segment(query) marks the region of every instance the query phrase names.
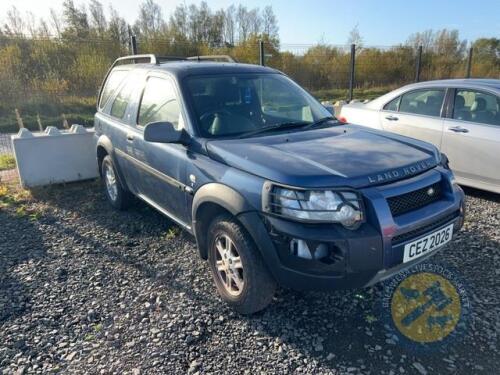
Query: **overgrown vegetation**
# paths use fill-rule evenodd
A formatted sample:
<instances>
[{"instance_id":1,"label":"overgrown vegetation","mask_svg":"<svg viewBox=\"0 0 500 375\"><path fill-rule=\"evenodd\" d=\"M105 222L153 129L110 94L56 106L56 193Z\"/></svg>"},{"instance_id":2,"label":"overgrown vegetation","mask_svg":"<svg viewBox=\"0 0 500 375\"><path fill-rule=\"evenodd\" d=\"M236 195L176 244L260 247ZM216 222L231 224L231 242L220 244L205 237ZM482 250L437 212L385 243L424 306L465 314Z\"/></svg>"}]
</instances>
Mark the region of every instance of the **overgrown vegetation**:
<instances>
[{"instance_id":1,"label":"overgrown vegetation","mask_svg":"<svg viewBox=\"0 0 500 375\"><path fill-rule=\"evenodd\" d=\"M381 48L364 46L357 29L353 30L345 46L324 45L296 46L281 44L278 35L278 23L271 7L249 9L242 5L232 5L225 9L211 10L204 1L199 5L179 5L167 18L154 0L146 0L140 7L137 20L130 26L113 8L106 14L99 0L90 0L85 7L79 8L70 0L64 0L62 4L62 13L52 10L50 20L37 19L31 15L23 16L14 8L7 12L4 25L0 31L0 131L17 131L14 109L18 108L26 127L38 130L38 114L43 127L62 124L61 114L65 115L68 121L91 125L97 90L109 65L119 56L129 53L129 37L131 33L137 36L139 52L181 56L212 54L230 54L240 62L259 63L258 40L265 42L266 64L285 72L322 100L345 99L347 95L350 56L348 45L356 42L356 99L369 99L414 79L417 47L423 46L421 80L465 76L468 42L460 38L457 30L427 31L410 36L406 42L396 46ZM472 76L498 78L500 73L500 38L481 38L472 42L473 53Z\"/></svg>"},{"instance_id":2,"label":"overgrown vegetation","mask_svg":"<svg viewBox=\"0 0 500 375\"><path fill-rule=\"evenodd\" d=\"M16 164L15 165L15 160L13 156L9 154L0 154L0 171L9 170L15 168Z\"/></svg>"},{"instance_id":3,"label":"overgrown vegetation","mask_svg":"<svg viewBox=\"0 0 500 375\"><path fill-rule=\"evenodd\" d=\"M36 221L40 219L46 210L47 208L46 204L38 202L33 198L32 191L21 188L17 180L13 180L7 183L0 181L0 210L7 210L17 217L21 218L25 218L32 221Z\"/></svg>"}]
</instances>

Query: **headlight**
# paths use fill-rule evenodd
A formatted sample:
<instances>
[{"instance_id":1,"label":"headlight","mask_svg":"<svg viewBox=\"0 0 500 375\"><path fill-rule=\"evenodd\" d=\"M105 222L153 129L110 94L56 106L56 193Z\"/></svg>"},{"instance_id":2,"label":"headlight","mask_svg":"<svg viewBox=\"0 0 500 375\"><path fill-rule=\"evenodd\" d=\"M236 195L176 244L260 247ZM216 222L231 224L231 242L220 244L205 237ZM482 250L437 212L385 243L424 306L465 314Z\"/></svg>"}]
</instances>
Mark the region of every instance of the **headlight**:
<instances>
[{"instance_id":1,"label":"headlight","mask_svg":"<svg viewBox=\"0 0 500 375\"><path fill-rule=\"evenodd\" d=\"M332 222L339 223L350 229L357 228L364 219L363 214L362 201L360 196L356 192L347 190L309 190L295 189L269 184L265 187L268 192L268 197L264 203L264 210L278 215L308 222Z\"/></svg>"}]
</instances>

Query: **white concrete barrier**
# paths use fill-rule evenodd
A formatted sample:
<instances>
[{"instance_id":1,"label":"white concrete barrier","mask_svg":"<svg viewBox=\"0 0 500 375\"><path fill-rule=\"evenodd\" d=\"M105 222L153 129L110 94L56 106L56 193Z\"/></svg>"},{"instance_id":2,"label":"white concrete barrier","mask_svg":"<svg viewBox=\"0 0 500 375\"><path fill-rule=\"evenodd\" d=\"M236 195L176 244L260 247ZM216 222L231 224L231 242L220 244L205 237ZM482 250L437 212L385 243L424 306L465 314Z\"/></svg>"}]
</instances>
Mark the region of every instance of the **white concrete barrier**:
<instances>
[{"instance_id":1,"label":"white concrete barrier","mask_svg":"<svg viewBox=\"0 0 500 375\"><path fill-rule=\"evenodd\" d=\"M48 127L45 132L33 133L26 129L21 129L18 134L11 137L18 171L22 187L32 187L65 182L69 182L96 178L98 174L96 158L96 141L93 129L86 129L80 125L74 125L66 132L53 127Z\"/></svg>"}]
</instances>

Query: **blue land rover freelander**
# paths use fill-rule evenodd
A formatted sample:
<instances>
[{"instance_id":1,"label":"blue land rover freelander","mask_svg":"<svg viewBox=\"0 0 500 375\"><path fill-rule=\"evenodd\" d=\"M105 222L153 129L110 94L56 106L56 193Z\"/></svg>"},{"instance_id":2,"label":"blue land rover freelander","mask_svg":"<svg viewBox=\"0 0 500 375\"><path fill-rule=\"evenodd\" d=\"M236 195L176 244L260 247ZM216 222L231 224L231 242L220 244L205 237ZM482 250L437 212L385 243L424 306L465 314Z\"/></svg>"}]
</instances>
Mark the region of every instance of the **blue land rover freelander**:
<instances>
[{"instance_id":1,"label":"blue land rover freelander","mask_svg":"<svg viewBox=\"0 0 500 375\"><path fill-rule=\"evenodd\" d=\"M195 236L200 257L207 260L217 289L222 299L238 312L248 314L264 309L271 301L278 285L299 289L322 290L370 286L426 259L447 243L462 226L464 215L464 194L455 182L446 157L430 144L401 136L339 122L307 92L281 72L266 67L236 63L228 57L164 58L151 55L135 55L118 59L107 73L99 96L95 124L97 138L97 160L110 204L118 209L125 209L134 195L145 201Z\"/></svg>"}]
</instances>

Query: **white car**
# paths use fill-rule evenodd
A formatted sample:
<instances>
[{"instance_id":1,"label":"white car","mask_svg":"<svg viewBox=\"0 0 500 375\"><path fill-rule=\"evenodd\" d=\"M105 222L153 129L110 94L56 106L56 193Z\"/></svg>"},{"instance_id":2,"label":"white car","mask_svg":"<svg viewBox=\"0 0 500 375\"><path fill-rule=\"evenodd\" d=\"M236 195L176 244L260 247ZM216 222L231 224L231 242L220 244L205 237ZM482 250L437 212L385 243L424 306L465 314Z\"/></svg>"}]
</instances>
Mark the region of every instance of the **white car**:
<instances>
[{"instance_id":1,"label":"white car","mask_svg":"<svg viewBox=\"0 0 500 375\"><path fill-rule=\"evenodd\" d=\"M355 103L343 106L339 117L341 121L365 126L400 134L432 143L447 156L458 183L463 185L500 193L500 79L452 79L424 82L408 85L393 91L365 104Z\"/></svg>"}]
</instances>

